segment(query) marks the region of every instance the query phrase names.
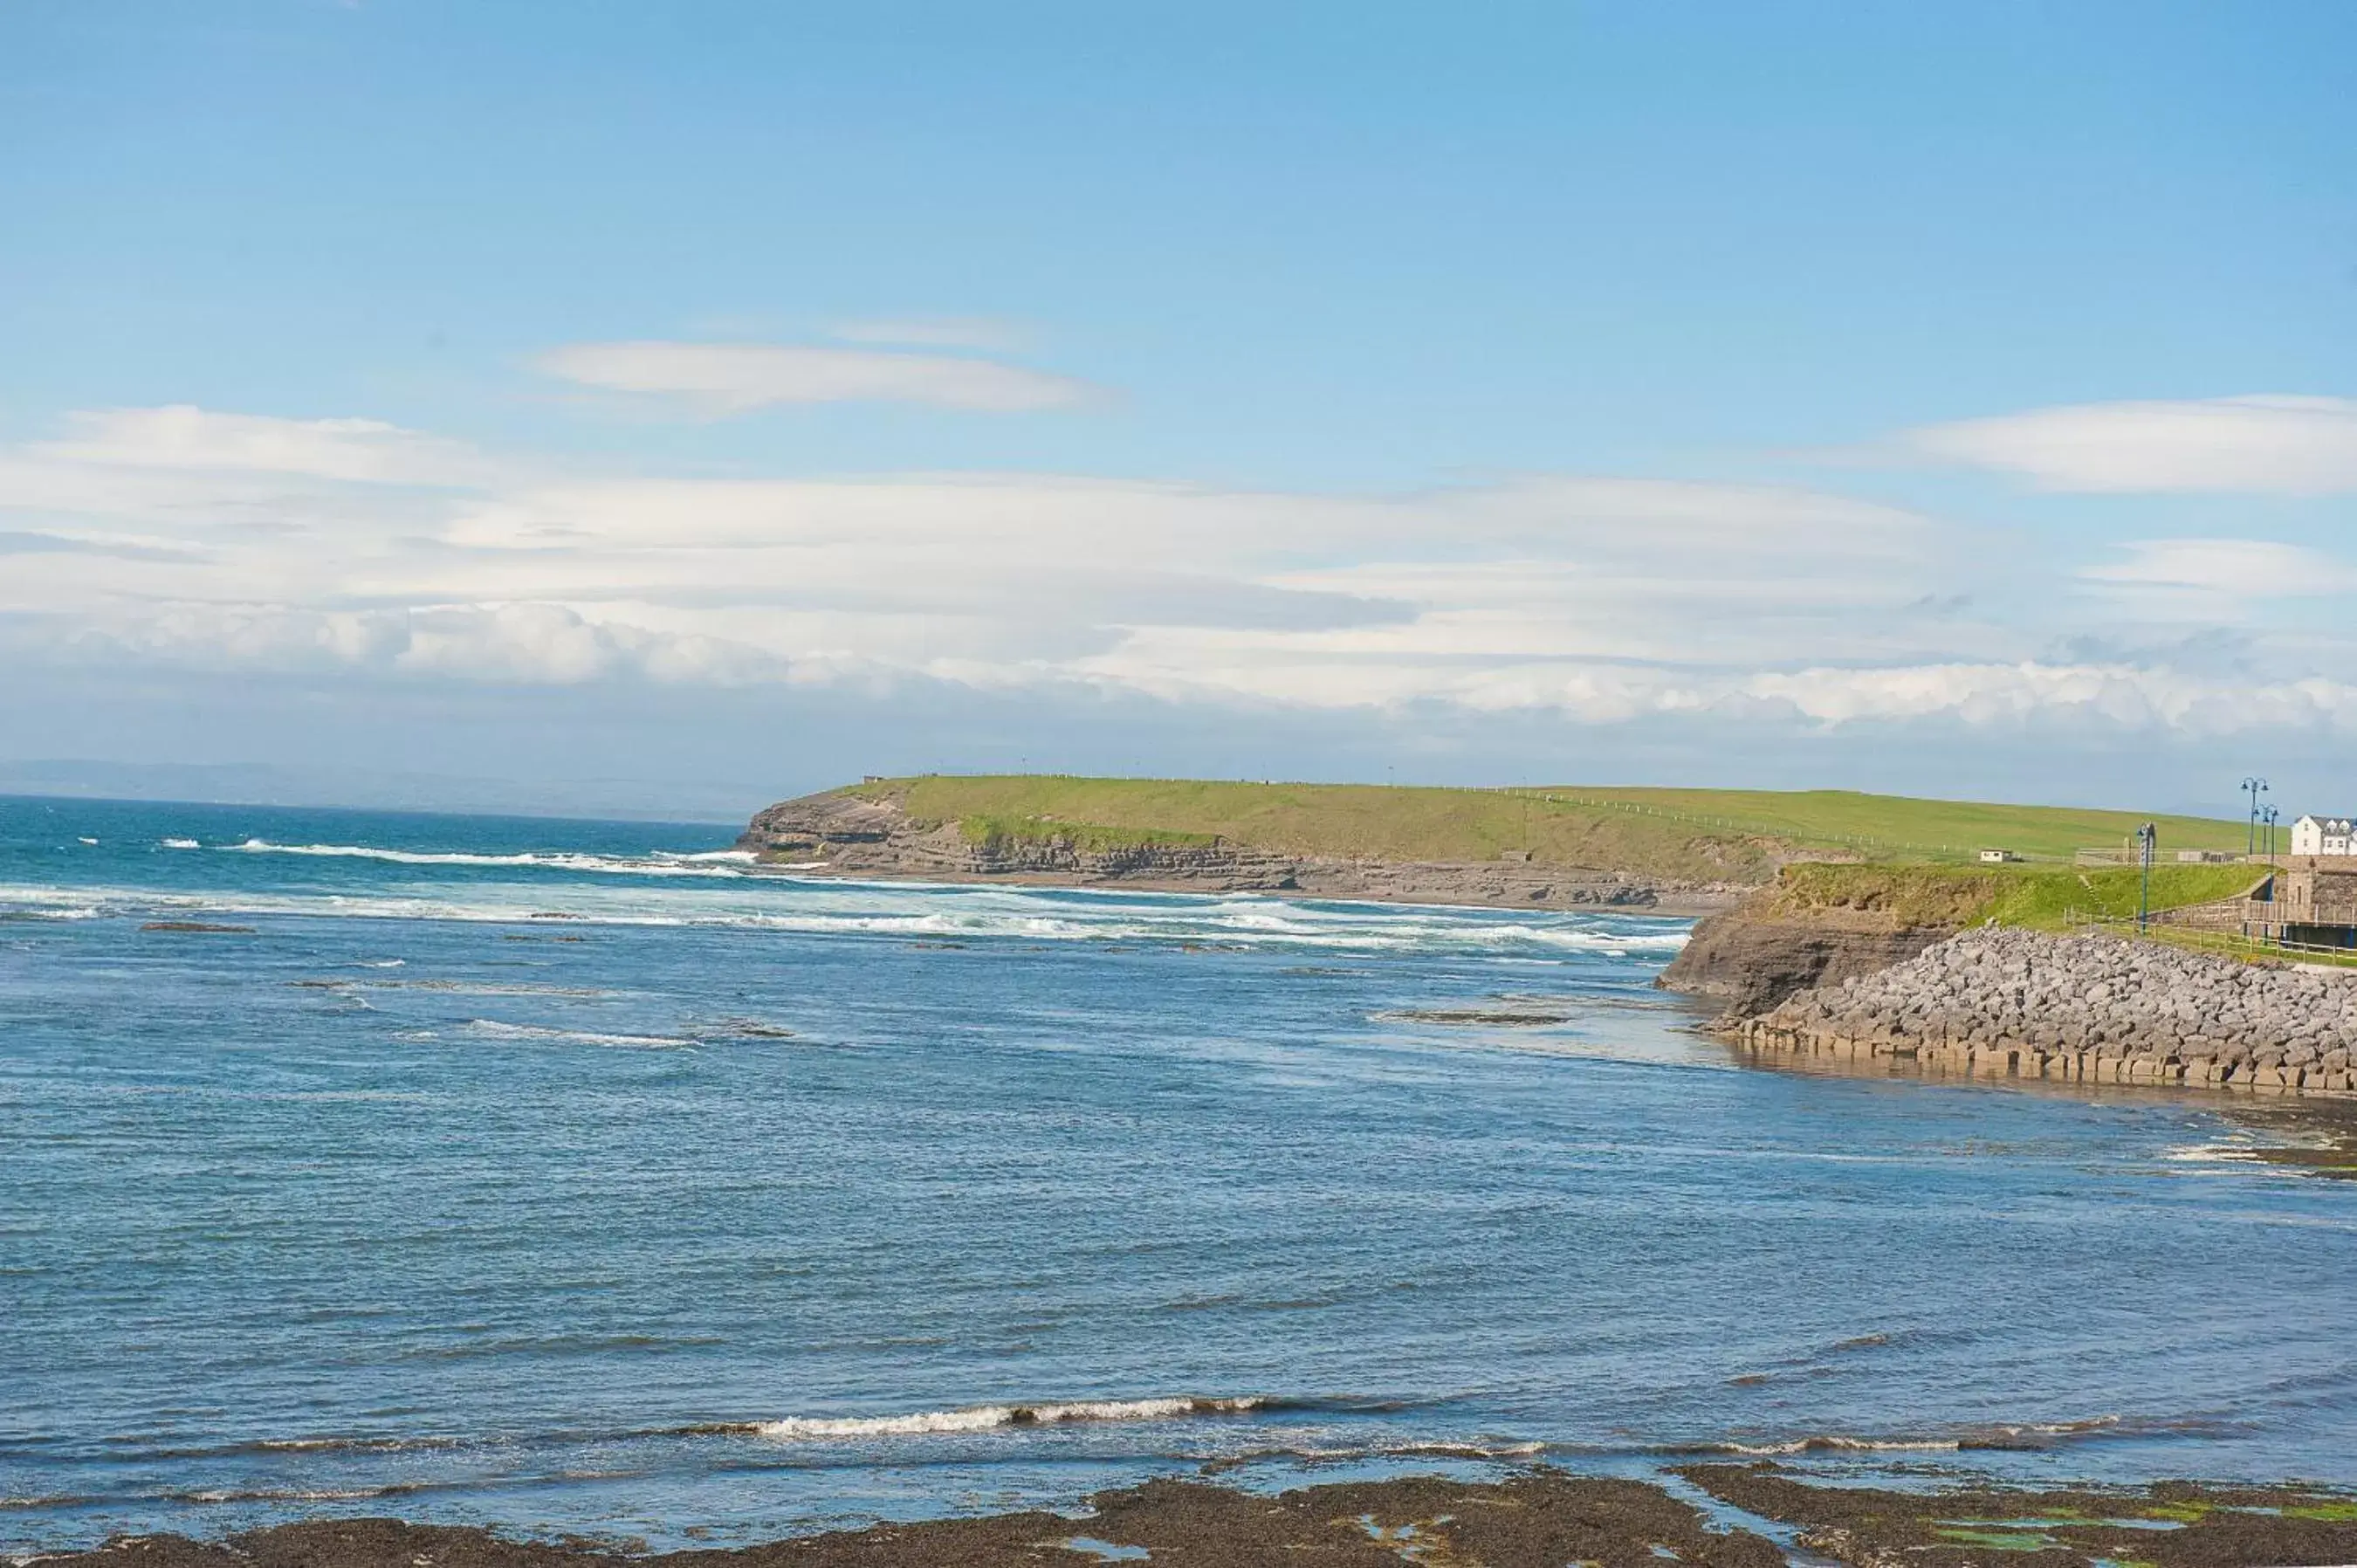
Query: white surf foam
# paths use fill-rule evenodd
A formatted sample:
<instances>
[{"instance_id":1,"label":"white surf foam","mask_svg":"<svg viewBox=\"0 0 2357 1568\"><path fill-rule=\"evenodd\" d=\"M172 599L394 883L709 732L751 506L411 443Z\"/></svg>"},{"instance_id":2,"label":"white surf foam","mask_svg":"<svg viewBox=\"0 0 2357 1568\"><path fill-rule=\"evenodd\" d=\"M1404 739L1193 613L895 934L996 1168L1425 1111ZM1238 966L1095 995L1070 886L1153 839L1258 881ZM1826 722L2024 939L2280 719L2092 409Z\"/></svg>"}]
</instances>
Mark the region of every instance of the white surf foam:
<instances>
[{"instance_id":1,"label":"white surf foam","mask_svg":"<svg viewBox=\"0 0 2357 1568\"><path fill-rule=\"evenodd\" d=\"M233 853L364 860L404 865L493 868L534 868L607 874L667 876L738 877L756 858L751 852L731 851L682 853L658 852L638 856L569 851L539 851L494 854L457 851L415 851L352 844L285 844L251 837L239 844L220 846Z\"/></svg>"},{"instance_id":2,"label":"white surf foam","mask_svg":"<svg viewBox=\"0 0 2357 1568\"><path fill-rule=\"evenodd\" d=\"M1765 1444L1726 1443L1709 1445L1709 1451L1757 1457L1779 1456L1814 1452L1857 1452L1863 1453L1957 1452L1963 1445L1960 1439L1878 1439L1830 1435L1821 1435Z\"/></svg>"},{"instance_id":3,"label":"white surf foam","mask_svg":"<svg viewBox=\"0 0 2357 1568\"><path fill-rule=\"evenodd\" d=\"M194 850L201 847L198 840L177 837L168 837L160 841L161 847L175 850Z\"/></svg>"},{"instance_id":4,"label":"white surf foam","mask_svg":"<svg viewBox=\"0 0 2357 1568\"><path fill-rule=\"evenodd\" d=\"M613 1048L663 1049L692 1048L698 1043L693 1039L680 1036L614 1034L516 1024L487 1019L471 1019L463 1026L468 1033L485 1038L502 1040L536 1040L588 1045Z\"/></svg>"},{"instance_id":5,"label":"white surf foam","mask_svg":"<svg viewBox=\"0 0 2357 1568\"><path fill-rule=\"evenodd\" d=\"M866 1417L793 1417L753 1424L753 1433L774 1441L856 1440L879 1437L974 1433L1017 1426L1076 1423L1165 1421L1198 1415L1244 1412L1265 1402L1258 1398L1204 1399L1193 1396L1134 1400L992 1405Z\"/></svg>"},{"instance_id":6,"label":"white surf foam","mask_svg":"<svg viewBox=\"0 0 2357 1568\"><path fill-rule=\"evenodd\" d=\"M178 1494L172 1499L199 1504L215 1504L257 1502L288 1502L300 1503L352 1501L403 1495L420 1489L414 1485L396 1483L374 1487L338 1488L211 1488Z\"/></svg>"},{"instance_id":7,"label":"white surf foam","mask_svg":"<svg viewBox=\"0 0 2357 1568\"><path fill-rule=\"evenodd\" d=\"M1814 1452L1874 1453L1944 1453L2016 1445L2023 1440L2077 1438L2109 1432L2122 1426L2122 1417L2109 1414L2083 1420L1993 1425L1968 1429L1953 1435L1912 1435L1872 1437L1840 1434L1816 1434L1764 1444L1727 1443L1708 1445L1712 1450L1750 1456L1776 1456Z\"/></svg>"},{"instance_id":8,"label":"white surf foam","mask_svg":"<svg viewBox=\"0 0 2357 1568\"><path fill-rule=\"evenodd\" d=\"M2172 1147L2164 1153L2163 1158L2172 1163L2205 1165L2211 1164L2242 1165L2265 1164L2262 1155L2255 1144L2240 1143L2222 1143Z\"/></svg>"},{"instance_id":9,"label":"white surf foam","mask_svg":"<svg viewBox=\"0 0 2357 1568\"><path fill-rule=\"evenodd\" d=\"M1561 961L1598 956L1668 956L1685 942L1683 929L1645 926L1634 918L1582 912L1500 919L1494 912L1298 902L1277 899L1123 894L1103 889L1079 899L1067 891L801 881L745 870L734 862L713 862L678 876L401 884L346 893L268 886L183 892L126 887L0 886L0 906L65 908L137 917L294 916L521 924L562 921L618 927L696 928L950 940L1147 943L1260 951L1418 952L1495 960ZM258 840L222 848L246 853L456 860L347 845L274 846ZM552 856L476 856L466 863L498 867L544 866ZM580 865L613 869L612 857L573 857Z\"/></svg>"}]
</instances>

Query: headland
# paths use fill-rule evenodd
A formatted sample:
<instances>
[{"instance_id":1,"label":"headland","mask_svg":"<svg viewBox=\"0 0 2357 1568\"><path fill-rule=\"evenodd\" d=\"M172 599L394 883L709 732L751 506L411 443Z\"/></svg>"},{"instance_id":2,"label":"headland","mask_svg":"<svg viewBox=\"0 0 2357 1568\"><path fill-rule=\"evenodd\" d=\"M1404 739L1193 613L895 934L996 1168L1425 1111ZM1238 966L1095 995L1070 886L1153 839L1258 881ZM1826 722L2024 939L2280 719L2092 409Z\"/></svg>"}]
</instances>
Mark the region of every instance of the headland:
<instances>
[{"instance_id":1,"label":"headland","mask_svg":"<svg viewBox=\"0 0 2357 1568\"><path fill-rule=\"evenodd\" d=\"M1837 791L1790 792L1558 787L1501 789L1018 776L926 776L871 780L782 802L758 813L738 843L766 862L811 875L1200 892L1265 892L1329 898L1695 916L1729 908L1776 879L1786 865L1816 862L1969 864L1986 843L2065 859L2077 844L2118 843L2140 820L2127 813L1921 800ZM2234 843L2238 824L2171 818L2171 843L2223 848Z\"/></svg>"},{"instance_id":2,"label":"headland","mask_svg":"<svg viewBox=\"0 0 2357 1568\"><path fill-rule=\"evenodd\" d=\"M2244 823L2159 818L2164 842L2194 856L2145 869L2119 862L2142 817L2133 813L1912 800L1857 794L1554 788L1493 789L1022 777L886 778L779 803L755 816L739 845L801 875L1306 897L1705 918L1659 983L1719 1003L1715 1032L1749 1052L1953 1075L2329 1093L2357 1092L2357 970L2336 975L2251 950L2212 951L2272 874L2236 853ZM2158 922L2129 941L2123 922L2144 910Z\"/></svg>"}]
</instances>

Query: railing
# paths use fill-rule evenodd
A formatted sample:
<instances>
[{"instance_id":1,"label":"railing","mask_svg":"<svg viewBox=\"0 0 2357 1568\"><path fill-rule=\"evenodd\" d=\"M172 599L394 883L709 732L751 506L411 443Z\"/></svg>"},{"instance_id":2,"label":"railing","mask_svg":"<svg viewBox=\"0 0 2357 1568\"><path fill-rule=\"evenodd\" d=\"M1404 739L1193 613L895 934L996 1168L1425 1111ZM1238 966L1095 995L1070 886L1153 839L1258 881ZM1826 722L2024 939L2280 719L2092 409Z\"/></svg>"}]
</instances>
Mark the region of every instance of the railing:
<instances>
[{"instance_id":1,"label":"railing","mask_svg":"<svg viewBox=\"0 0 2357 1568\"><path fill-rule=\"evenodd\" d=\"M2312 904L2285 900L2244 900L2244 918L2252 923L2270 925L2322 925L2357 928L2357 904Z\"/></svg>"},{"instance_id":2,"label":"railing","mask_svg":"<svg viewBox=\"0 0 2357 1568\"><path fill-rule=\"evenodd\" d=\"M2157 919L2141 928L2135 917L2105 917L2088 922L2112 935L2159 942L2166 945L2246 959L2281 958L2311 959L2333 962L2338 966L2357 966L2357 947L2292 941L2250 932L2166 924Z\"/></svg>"}]
</instances>

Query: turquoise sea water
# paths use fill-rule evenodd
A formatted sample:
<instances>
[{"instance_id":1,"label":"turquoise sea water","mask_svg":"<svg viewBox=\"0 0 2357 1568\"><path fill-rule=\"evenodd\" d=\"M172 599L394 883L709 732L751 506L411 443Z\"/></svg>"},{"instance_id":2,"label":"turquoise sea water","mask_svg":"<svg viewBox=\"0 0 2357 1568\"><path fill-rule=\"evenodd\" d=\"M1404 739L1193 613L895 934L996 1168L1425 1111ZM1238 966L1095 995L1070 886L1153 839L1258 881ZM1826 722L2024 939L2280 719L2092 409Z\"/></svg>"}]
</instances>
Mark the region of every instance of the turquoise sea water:
<instances>
[{"instance_id":1,"label":"turquoise sea water","mask_svg":"<svg viewBox=\"0 0 2357 1568\"><path fill-rule=\"evenodd\" d=\"M1785 1452L1824 1468L2131 1479L2180 1475L2357 1480L2357 1187L2222 1159L2250 1135L2209 1101L1853 1079L1749 1069L1691 1030L1694 1011L1649 984L1683 939L1682 921L1220 898L828 883L758 872L729 855L723 828L0 800L0 1547L21 1553L157 1528L209 1534L299 1514L364 1512L649 1540L745 1539L873 1519L1076 1499L1096 1487L1233 1459L1242 1481L1523 1457L1640 1474L1693 1450ZM1413 1021L1404 1011L1507 1008L1561 1016L1538 1028ZM144 930L158 920L250 927L243 932Z\"/></svg>"}]
</instances>

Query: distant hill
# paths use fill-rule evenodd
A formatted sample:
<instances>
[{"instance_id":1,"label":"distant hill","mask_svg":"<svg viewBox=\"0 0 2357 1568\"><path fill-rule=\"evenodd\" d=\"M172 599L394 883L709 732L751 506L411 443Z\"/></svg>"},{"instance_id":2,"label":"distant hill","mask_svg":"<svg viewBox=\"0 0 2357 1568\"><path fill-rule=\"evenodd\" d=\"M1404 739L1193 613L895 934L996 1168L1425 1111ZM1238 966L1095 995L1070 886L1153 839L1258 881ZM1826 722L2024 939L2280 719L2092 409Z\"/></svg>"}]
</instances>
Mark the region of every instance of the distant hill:
<instances>
[{"instance_id":1,"label":"distant hill","mask_svg":"<svg viewBox=\"0 0 2357 1568\"><path fill-rule=\"evenodd\" d=\"M1892 863L1972 865L1983 849L2007 849L2032 865L2066 863L2081 849L2126 850L2139 822L2156 822L2164 861L2179 849L2241 852L2247 829L2239 822L2072 808L1924 800L1846 791L1771 791L1555 786L1510 789L1015 776L926 776L871 781L839 793L895 803L913 820L962 825L970 839L1086 839L1094 843L1208 837L1278 854L1411 862L1478 862L1512 859L1692 882L1766 883L1789 860L1824 857Z\"/></svg>"}]
</instances>

